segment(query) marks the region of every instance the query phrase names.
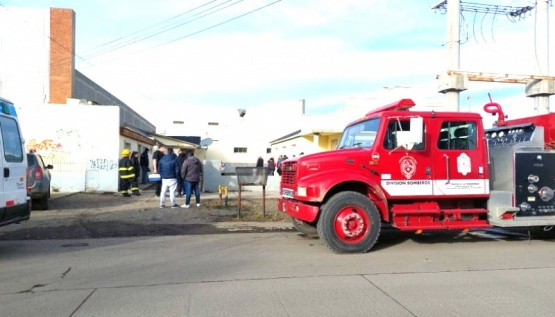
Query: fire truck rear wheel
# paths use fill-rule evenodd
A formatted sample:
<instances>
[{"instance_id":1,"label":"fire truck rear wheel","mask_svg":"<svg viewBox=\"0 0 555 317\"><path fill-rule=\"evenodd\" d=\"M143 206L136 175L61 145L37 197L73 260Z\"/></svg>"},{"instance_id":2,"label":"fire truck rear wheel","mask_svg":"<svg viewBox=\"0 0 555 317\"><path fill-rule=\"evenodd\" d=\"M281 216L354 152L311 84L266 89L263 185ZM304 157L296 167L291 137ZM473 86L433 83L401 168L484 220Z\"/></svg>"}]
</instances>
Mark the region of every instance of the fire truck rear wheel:
<instances>
[{"instance_id":1,"label":"fire truck rear wheel","mask_svg":"<svg viewBox=\"0 0 555 317\"><path fill-rule=\"evenodd\" d=\"M301 233L309 237L313 237L318 236L318 232L316 228L316 225L314 224L291 217L292 223L295 229Z\"/></svg>"},{"instance_id":2,"label":"fire truck rear wheel","mask_svg":"<svg viewBox=\"0 0 555 317\"><path fill-rule=\"evenodd\" d=\"M370 250L378 239L380 228L380 216L378 211L374 204L365 196L357 192L349 192L339 193L330 198L322 207L320 216L317 224L317 228L320 238L326 246L336 253L364 253Z\"/></svg>"}]
</instances>

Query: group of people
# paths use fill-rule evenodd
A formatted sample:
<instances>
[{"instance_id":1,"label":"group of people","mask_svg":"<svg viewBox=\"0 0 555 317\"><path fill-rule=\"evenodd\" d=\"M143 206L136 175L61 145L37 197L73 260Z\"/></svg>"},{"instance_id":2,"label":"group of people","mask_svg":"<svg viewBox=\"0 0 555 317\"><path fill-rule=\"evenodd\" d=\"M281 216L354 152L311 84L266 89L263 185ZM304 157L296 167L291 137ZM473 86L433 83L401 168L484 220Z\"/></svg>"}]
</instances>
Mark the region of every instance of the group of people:
<instances>
[{"instance_id":1,"label":"group of people","mask_svg":"<svg viewBox=\"0 0 555 317\"><path fill-rule=\"evenodd\" d=\"M287 155L280 155L278 158L277 162L275 161L273 157L271 157L266 163L266 167L264 161L264 160L261 155L258 158L256 164L256 168L260 168L265 167L268 169L268 176L273 176L277 169L277 174L281 176L281 166L283 161L287 159L288 159Z\"/></svg>"},{"instance_id":2,"label":"group of people","mask_svg":"<svg viewBox=\"0 0 555 317\"><path fill-rule=\"evenodd\" d=\"M277 164L276 164L278 176L279 174L281 177L282 171L281 166L284 160L288 159L287 155L280 155L278 158Z\"/></svg>"},{"instance_id":3,"label":"group of people","mask_svg":"<svg viewBox=\"0 0 555 317\"><path fill-rule=\"evenodd\" d=\"M160 175L160 181L156 181L156 188L155 192L156 196L160 197L160 208L165 208L165 203L166 193L169 192L171 208L189 208L192 194L195 195L196 206L200 206L200 182L202 181L203 167L199 159L195 157L193 151L186 151L181 148L176 156L174 149L161 144L152 156L152 173ZM133 195L141 195L139 191L138 180L141 175L141 184L149 183L148 174L151 171L149 163L149 149L145 148L141 155L136 151L131 152L127 149L122 150L122 157L119 162L120 190L124 197L129 197ZM264 160L261 156L257 158L256 168L266 167L268 170L268 175L274 175L275 171L281 176L281 168L282 162L289 158L285 155L279 155L277 163L272 156L265 164ZM176 203L176 197L185 196L185 203L181 206Z\"/></svg>"},{"instance_id":4,"label":"group of people","mask_svg":"<svg viewBox=\"0 0 555 317\"><path fill-rule=\"evenodd\" d=\"M165 208L165 202L166 194L169 190L171 208L190 208L191 194L194 194L197 207L200 206L200 183L202 179L203 171L202 164L199 159L195 157L193 151L186 152L182 148L177 156L173 149L161 144L153 154L152 159L152 173L160 175L160 181L156 181L156 188L155 192L156 196L160 197L160 208ZM122 157L119 162L119 172L120 180L119 185L122 196L127 197L134 195L140 196L138 184L139 174L143 184L149 182L148 174L151 170L149 164L148 148L145 148L140 157L137 151L130 152L127 148L122 151ZM185 204L178 206L176 199L177 196L185 196Z\"/></svg>"},{"instance_id":5,"label":"group of people","mask_svg":"<svg viewBox=\"0 0 555 317\"><path fill-rule=\"evenodd\" d=\"M179 156L175 154L173 149L160 144L157 151L153 152L153 172L160 175L161 180L156 185L156 195L160 197L160 209L165 207L166 194L169 190L171 208L177 208L181 207L186 208L190 208L191 195L194 193L197 208L200 206L200 184L203 174L203 166L199 159L195 157L193 151L186 152L180 149ZM185 194L185 204L179 206L176 201L176 196Z\"/></svg>"}]
</instances>

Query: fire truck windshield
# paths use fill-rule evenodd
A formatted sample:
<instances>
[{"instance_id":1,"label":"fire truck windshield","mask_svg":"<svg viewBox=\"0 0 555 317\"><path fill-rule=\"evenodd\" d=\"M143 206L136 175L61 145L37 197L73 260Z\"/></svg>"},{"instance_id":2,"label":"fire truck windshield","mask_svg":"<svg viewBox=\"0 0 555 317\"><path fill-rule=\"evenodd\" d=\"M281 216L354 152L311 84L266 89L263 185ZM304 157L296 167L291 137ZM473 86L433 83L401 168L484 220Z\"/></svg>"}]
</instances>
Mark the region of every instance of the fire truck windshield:
<instances>
[{"instance_id":1,"label":"fire truck windshield","mask_svg":"<svg viewBox=\"0 0 555 317\"><path fill-rule=\"evenodd\" d=\"M357 123L346 128L343 133L340 141L338 144L338 149L351 148L371 148L374 143L380 123L380 118L375 118L369 120Z\"/></svg>"}]
</instances>

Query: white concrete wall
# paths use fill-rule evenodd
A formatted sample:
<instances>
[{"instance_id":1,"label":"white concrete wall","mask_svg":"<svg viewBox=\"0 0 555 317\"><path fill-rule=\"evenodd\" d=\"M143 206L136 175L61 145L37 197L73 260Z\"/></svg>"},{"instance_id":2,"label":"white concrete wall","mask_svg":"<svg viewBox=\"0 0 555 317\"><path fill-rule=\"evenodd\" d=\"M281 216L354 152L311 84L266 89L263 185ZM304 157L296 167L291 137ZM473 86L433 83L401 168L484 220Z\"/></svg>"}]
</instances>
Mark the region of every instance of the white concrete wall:
<instances>
[{"instance_id":1,"label":"white concrete wall","mask_svg":"<svg viewBox=\"0 0 555 317\"><path fill-rule=\"evenodd\" d=\"M50 9L39 9L8 7L0 7L0 96L5 98L15 103L18 109L27 105L39 104L49 99L49 59L50 41L49 37L50 27Z\"/></svg>"},{"instance_id":2,"label":"white concrete wall","mask_svg":"<svg viewBox=\"0 0 555 317\"><path fill-rule=\"evenodd\" d=\"M43 157L46 164L51 164L55 167L52 171L52 190L63 192L82 191L91 191L114 192L118 191L118 163L120 155L119 118L119 108L115 106L46 105L32 107L28 106L18 112L23 136L26 142L27 151L34 147Z\"/></svg>"}]
</instances>

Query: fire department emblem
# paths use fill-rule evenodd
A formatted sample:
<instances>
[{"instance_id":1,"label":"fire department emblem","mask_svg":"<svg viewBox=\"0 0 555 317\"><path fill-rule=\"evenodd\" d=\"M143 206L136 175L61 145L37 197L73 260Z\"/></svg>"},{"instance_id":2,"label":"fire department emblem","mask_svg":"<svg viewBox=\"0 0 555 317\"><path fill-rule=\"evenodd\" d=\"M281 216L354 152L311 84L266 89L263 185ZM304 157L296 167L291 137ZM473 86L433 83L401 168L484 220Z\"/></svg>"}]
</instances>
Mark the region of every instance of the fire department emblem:
<instances>
[{"instance_id":1,"label":"fire department emblem","mask_svg":"<svg viewBox=\"0 0 555 317\"><path fill-rule=\"evenodd\" d=\"M401 172L407 179L411 179L414 174L415 174L416 170L417 161L412 157L408 156L404 156L399 160Z\"/></svg>"},{"instance_id":2,"label":"fire department emblem","mask_svg":"<svg viewBox=\"0 0 555 317\"><path fill-rule=\"evenodd\" d=\"M457 157L457 168L458 172L465 176L469 173L471 172L471 161L470 157L467 154L463 153Z\"/></svg>"}]
</instances>

